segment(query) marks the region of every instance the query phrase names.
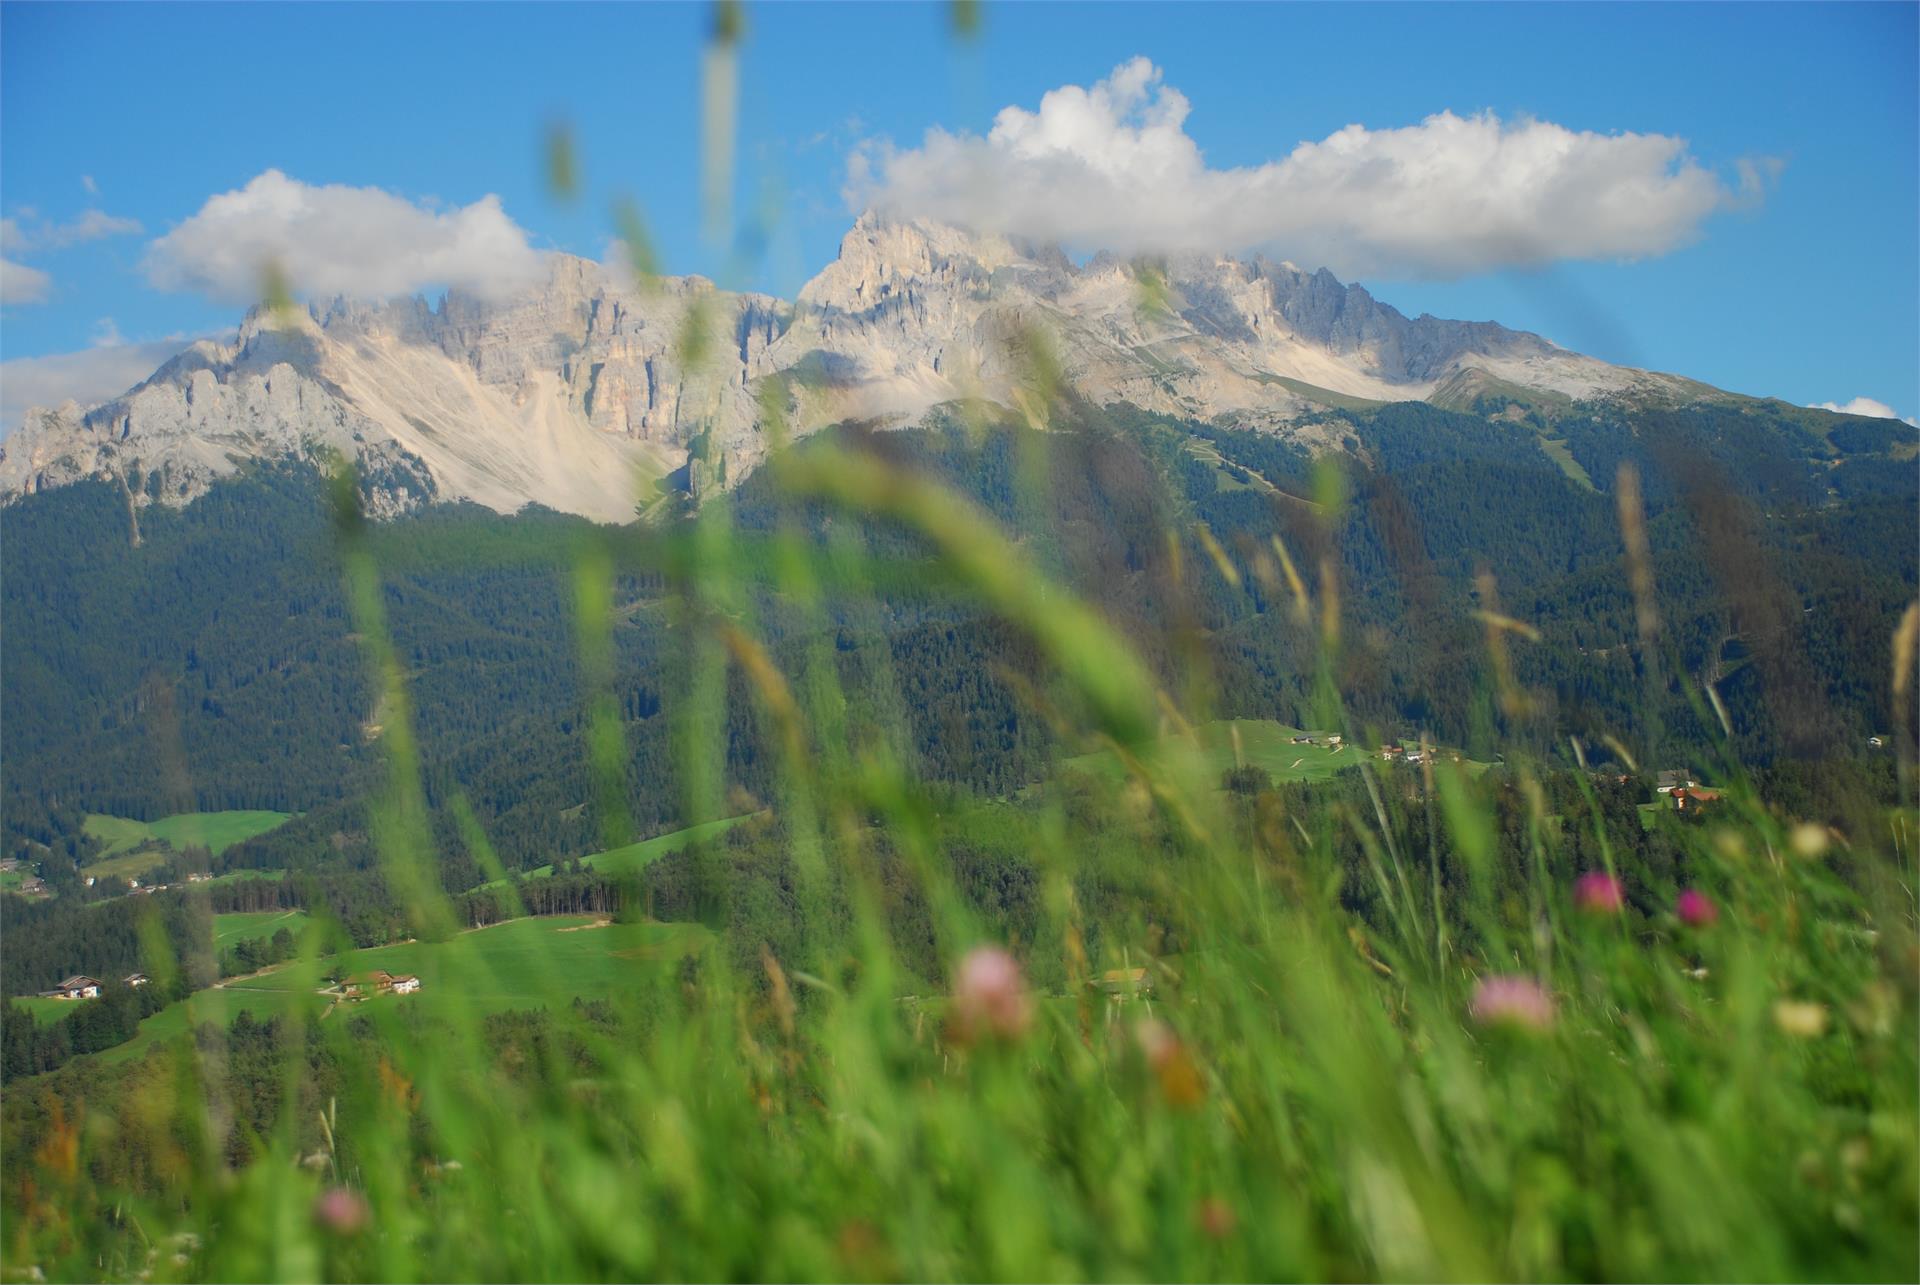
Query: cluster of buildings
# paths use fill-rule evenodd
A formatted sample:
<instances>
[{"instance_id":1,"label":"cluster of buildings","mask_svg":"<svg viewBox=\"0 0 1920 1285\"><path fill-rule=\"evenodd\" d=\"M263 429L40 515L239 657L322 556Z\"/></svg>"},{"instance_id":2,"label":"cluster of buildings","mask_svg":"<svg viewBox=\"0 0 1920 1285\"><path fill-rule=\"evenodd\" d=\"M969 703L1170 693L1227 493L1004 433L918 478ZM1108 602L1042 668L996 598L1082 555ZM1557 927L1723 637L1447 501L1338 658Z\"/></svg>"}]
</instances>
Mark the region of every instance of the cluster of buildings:
<instances>
[{"instance_id":1,"label":"cluster of buildings","mask_svg":"<svg viewBox=\"0 0 1920 1285\"><path fill-rule=\"evenodd\" d=\"M1656 791L1660 795L1671 799L1676 811L1698 811L1719 802L1722 796L1722 791L1701 787L1686 771L1674 769L1660 771L1656 778Z\"/></svg>"},{"instance_id":2,"label":"cluster of buildings","mask_svg":"<svg viewBox=\"0 0 1920 1285\"><path fill-rule=\"evenodd\" d=\"M1296 745L1309 745L1317 747L1339 749L1345 741L1341 733L1325 734L1304 732L1291 737L1291 744Z\"/></svg>"},{"instance_id":3,"label":"cluster of buildings","mask_svg":"<svg viewBox=\"0 0 1920 1285\"><path fill-rule=\"evenodd\" d=\"M1403 762L1414 766L1431 761L1438 761L1443 757L1454 763L1462 763L1462 755L1457 751L1445 751L1432 747L1405 747L1396 743L1391 743L1381 746L1379 756L1385 762Z\"/></svg>"},{"instance_id":4,"label":"cluster of buildings","mask_svg":"<svg viewBox=\"0 0 1920 1285\"><path fill-rule=\"evenodd\" d=\"M52 989L39 993L45 998L73 1001L96 998L101 994L103 983L87 975L74 975L65 979ZM150 979L145 973L134 972L121 979L129 988L147 985Z\"/></svg>"},{"instance_id":5,"label":"cluster of buildings","mask_svg":"<svg viewBox=\"0 0 1920 1285\"><path fill-rule=\"evenodd\" d=\"M18 858L0 858L0 874L20 874L20 879L14 890L21 895L32 897L46 895L47 890L42 880Z\"/></svg>"},{"instance_id":6,"label":"cluster of buildings","mask_svg":"<svg viewBox=\"0 0 1920 1285\"><path fill-rule=\"evenodd\" d=\"M168 890L176 886L168 883L144 883L138 878L130 878L128 882L130 891L135 894L148 895ZM214 876L207 872L189 872L184 879L185 884L193 884L211 882ZM88 877L86 883L90 888L95 882L93 877Z\"/></svg>"},{"instance_id":7,"label":"cluster of buildings","mask_svg":"<svg viewBox=\"0 0 1920 1285\"><path fill-rule=\"evenodd\" d=\"M352 975L343 982L340 989L343 998L351 1002L358 1002L379 994L409 994L418 992L421 988L420 979L415 975L393 974L384 970L374 970L369 972Z\"/></svg>"},{"instance_id":8,"label":"cluster of buildings","mask_svg":"<svg viewBox=\"0 0 1920 1285\"><path fill-rule=\"evenodd\" d=\"M1444 751L1424 746L1406 746L1392 741L1381 746L1377 752L1379 759L1386 762L1401 762L1416 765L1445 756L1453 762L1463 761L1458 751ZM1348 747L1342 734L1335 733L1304 732L1291 736L1290 743L1296 746L1310 746L1338 751Z\"/></svg>"}]
</instances>

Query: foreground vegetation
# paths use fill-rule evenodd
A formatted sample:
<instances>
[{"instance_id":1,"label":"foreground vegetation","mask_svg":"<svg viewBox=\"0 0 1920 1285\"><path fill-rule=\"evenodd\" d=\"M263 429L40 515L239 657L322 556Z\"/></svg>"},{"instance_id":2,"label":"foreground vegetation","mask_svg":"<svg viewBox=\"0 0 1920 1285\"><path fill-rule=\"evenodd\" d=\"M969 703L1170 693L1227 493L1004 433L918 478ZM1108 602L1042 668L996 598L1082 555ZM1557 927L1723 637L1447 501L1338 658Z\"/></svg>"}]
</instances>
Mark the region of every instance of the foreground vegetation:
<instances>
[{"instance_id":1,"label":"foreground vegetation","mask_svg":"<svg viewBox=\"0 0 1920 1285\"><path fill-rule=\"evenodd\" d=\"M1721 799L1705 816L1642 815L1651 725L1624 730L1592 771L1585 742L1542 736L1541 708L1509 660L1527 627L1487 605L1485 647L1467 679L1513 747L1500 765L1365 763L1314 782L1288 781L1268 732L1240 725L1240 750L1282 768L1261 779L1224 753L1204 668L1175 644L1151 662L963 501L876 454L820 449L774 462L783 493L908 530L956 585L1014 630L1034 663L1015 677L1060 740L1098 758L1065 757L1017 800L930 787L908 771L881 669L847 676L814 613L859 611L845 575L864 556L797 522L775 528L772 585L753 585L724 499L639 547L668 564L679 621L673 737L687 816L730 816L725 730L743 717L767 746L759 813L614 869L512 879L469 810L457 839L464 863L441 862L373 557L348 503L341 524L347 592L388 720L369 840L413 942L365 948L317 887L290 961L172 1004L123 1046L11 1087L6 1104L6 1262L61 1278L583 1279L1912 1278L1918 1229L1913 778L1863 767L1864 799L1833 775L1747 772L1733 754L1713 695L1682 679ZM593 815L610 852L633 851L622 795L605 623L629 547L585 549L573 577ZM1242 578L1271 581L1315 667L1313 725L1378 742L1345 703L1333 564L1291 591L1271 560L1248 554ZM316 993L331 975L379 967L423 977L422 993L341 1006ZM503 924L466 932L446 872L472 868ZM1899 755L1910 755L1912 616L1891 656ZM514 915L576 884L610 903L607 915L562 921ZM177 985L193 965L155 950L157 984Z\"/></svg>"}]
</instances>

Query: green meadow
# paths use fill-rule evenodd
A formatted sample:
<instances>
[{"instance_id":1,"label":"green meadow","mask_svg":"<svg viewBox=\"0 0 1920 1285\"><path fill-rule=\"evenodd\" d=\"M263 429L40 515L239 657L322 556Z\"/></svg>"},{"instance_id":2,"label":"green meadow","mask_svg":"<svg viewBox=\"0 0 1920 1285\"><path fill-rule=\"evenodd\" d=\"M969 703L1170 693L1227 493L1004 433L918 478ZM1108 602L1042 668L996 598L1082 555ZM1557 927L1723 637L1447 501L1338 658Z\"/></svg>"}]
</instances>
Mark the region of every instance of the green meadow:
<instances>
[{"instance_id":1,"label":"green meadow","mask_svg":"<svg viewBox=\"0 0 1920 1285\"><path fill-rule=\"evenodd\" d=\"M657 860L690 845L717 837L748 817L743 815L706 822L639 842L582 857L582 864L600 873L611 875L637 871ZM555 868L550 864L525 872L525 878L550 878ZM498 886L499 881L494 881L485 887Z\"/></svg>"},{"instance_id":2,"label":"green meadow","mask_svg":"<svg viewBox=\"0 0 1920 1285\"><path fill-rule=\"evenodd\" d=\"M170 1005L142 1021L133 1039L95 1054L102 1065L115 1065L141 1057L152 1047L175 1040L204 1025L226 1028L243 1012L249 1012L256 1020L265 1021L282 1014L301 1010L312 1018L325 1010L327 1001L315 993L299 990L243 990L227 987L216 987L198 992Z\"/></svg>"},{"instance_id":3,"label":"green meadow","mask_svg":"<svg viewBox=\"0 0 1920 1285\"><path fill-rule=\"evenodd\" d=\"M166 863L170 855L167 851L152 846L90 863L82 868L82 873L88 876L104 879L137 879Z\"/></svg>"},{"instance_id":4,"label":"green meadow","mask_svg":"<svg viewBox=\"0 0 1920 1285\"><path fill-rule=\"evenodd\" d=\"M33 995L15 998L9 1002L24 1008L32 1014L36 1022L42 1025L51 1025L69 1015L75 1010L76 1002Z\"/></svg>"},{"instance_id":5,"label":"green meadow","mask_svg":"<svg viewBox=\"0 0 1920 1285\"><path fill-rule=\"evenodd\" d=\"M237 843L275 829L293 815L264 809L176 814L147 822L101 814L90 814L82 825L86 834L106 844L99 861L88 867L88 873L120 873L103 869L111 859L149 844L162 844L177 851L200 846L218 855Z\"/></svg>"},{"instance_id":6,"label":"green meadow","mask_svg":"<svg viewBox=\"0 0 1920 1285\"><path fill-rule=\"evenodd\" d=\"M1359 746L1328 747L1292 743L1292 738L1306 732L1271 720L1237 719L1208 722L1188 731L1161 738L1157 748L1162 758L1201 772L1216 783L1224 773L1239 766L1253 766L1267 771L1277 783L1323 780L1369 759L1368 751ZM1065 766L1111 781L1127 776L1129 769L1113 751L1101 750L1066 759Z\"/></svg>"},{"instance_id":7,"label":"green meadow","mask_svg":"<svg viewBox=\"0 0 1920 1285\"><path fill-rule=\"evenodd\" d=\"M335 966L350 974L378 970L421 977L421 997L440 996L484 1011L565 1003L576 997L589 998L611 996L652 966L678 960L702 940L702 930L690 925L654 923L616 923L590 916L526 917L464 932L440 942L415 941L349 952L327 960L323 972ZM302 970L290 964L227 989L282 990L302 985Z\"/></svg>"},{"instance_id":8,"label":"green meadow","mask_svg":"<svg viewBox=\"0 0 1920 1285\"><path fill-rule=\"evenodd\" d=\"M213 943L216 950L233 947L244 941L270 938L282 928L288 929L297 937L309 921L305 912L298 910L275 910L260 912L243 912L215 914L214 921Z\"/></svg>"},{"instance_id":9,"label":"green meadow","mask_svg":"<svg viewBox=\"0 0 1920 1285\"><path fill-rule=\"evenodd\" d=\"M230 884L255 879L278 881L285 877L286 872L278 869L241 869L216 876L206 882L207 886Z\"/></svg>"},{"instance_id":10,"label":"green meadow","mask_svg":"<svg viewBox=\"0 0 1920 1285\"><path fill-rule=\"evenodd\" d=\"M147 822L103 814L89 814L82 825L86 835L104 844L100 857L83 868L83 873L96 878L136 879L165 864L173 854L196 846L218 855L237 843L271 831L287 821L292 814L260 809L203 813L182 813Z\"/></svg>"},{"instance_id":11,"label":"green meadow","mask_svg":"<svg viewBox=\"0 0 1920 1285\"><path fill-rule=\"evenodd\" d=\"M654 923L616 924L583 915L515 920L459 934L445 942L412 942L352 952L310 964L294 963L195 993L144 1020L135 1038L98 1055L105 1064L122 1063L204 1024L226 1027L244 1011L261 1021L297 1011L314 1019L333 1010L374 1015L398 1005L453 1018L517 1009L565 1007L575 999L609 999L631 991L637 982L679 962L706 939L698 926ZM350 974L381 970L420 977L423 986L416 995L381 995L343 1009L319 992L335 970ZM218 915L215 922L253 920L246 930L260 936L279 915ZM38 1001L36 1018L58 1020L58 1001Z\"/></svg>"}]
</instances>

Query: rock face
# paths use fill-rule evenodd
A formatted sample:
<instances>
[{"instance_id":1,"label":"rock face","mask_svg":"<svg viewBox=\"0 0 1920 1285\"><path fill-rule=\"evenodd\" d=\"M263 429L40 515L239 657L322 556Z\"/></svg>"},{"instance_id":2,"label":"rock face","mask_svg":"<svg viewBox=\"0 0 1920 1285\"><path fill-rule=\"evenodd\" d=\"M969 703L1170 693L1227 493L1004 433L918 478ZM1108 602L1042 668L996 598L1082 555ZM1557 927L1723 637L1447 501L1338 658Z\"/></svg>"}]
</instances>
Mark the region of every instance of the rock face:
<instances>
[{"instance_id":1,"label":"rock face","mask_svg":"<svg viewBox=\"0 0 1920 1285\"><path fill-rule=\"evenodd\" d=\"M1037 364L1056 365L1066 384L1095 404L1123 401L1171 414L1280 430L1327 404L1324 394L1384 401L1428 399L1473 371L1484 386L1500 382L1579 399L1606 397L1689 398L1714 391L1687 380L1609 365L1498 325L1406 317L1356 285L1268 260L1188 257L1156 263L1128 263L1103 254L1081 269L1058 252L920 223L899 225L867 215L848 232L837 260L803 289L792 329L771 352L777 362L803 346L838 358L843 409L885 418L969 394L1012 405Z\"/></svg>"},{"instance_id":2,"label":"rock face","mask_svg":"<svg viewBox=\"0 0 1920 1285\"><path fill-rule=\"evenodd\" d=\"M1148 265L1099 256L1081 268L1056 249L864 215L795 303L721 291L700 277L636 281L593 262L553 254L544 286L499 304L451 293L434 309L419 297L374 303L337 298L280 316L250 313L233 344L196 342L126 394L97 408L36 409L0 449L0 495L14 497L91 476L121 479L136 502L186 503L246 461L339 452L357 460L374 485L376 511L396 513L432 499L469 499L506 512L531 502L605 521L628 521L661 479L701 455L702 476L737 482L765 453L764 414L776 408L796 433L853 418L907 426L942 404L978 398L1042 421L1053 393L1314 438L1317 413L1346 398L1443 401L1509 385L1576 398L1686 399L1714 392L1688 380L1608 365L1494 324L1407 318L1358 286L1262 259L1184 258Z\"/></svg>"}]
</instances>

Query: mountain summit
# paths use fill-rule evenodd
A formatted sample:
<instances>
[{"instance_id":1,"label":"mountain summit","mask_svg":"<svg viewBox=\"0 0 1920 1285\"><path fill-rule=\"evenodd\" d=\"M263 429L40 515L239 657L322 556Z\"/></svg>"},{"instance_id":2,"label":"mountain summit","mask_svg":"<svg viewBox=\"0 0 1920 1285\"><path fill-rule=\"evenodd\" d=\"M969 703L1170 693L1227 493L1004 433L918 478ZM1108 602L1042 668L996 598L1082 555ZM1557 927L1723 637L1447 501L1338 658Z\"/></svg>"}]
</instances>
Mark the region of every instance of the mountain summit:
<instances>
[{"instance_id":1,"label":"mountain summit","mask_svg":"<svg viewBox=\"0 0 1920 1285\"><path fill-rule=\"evenodd\" d=\"M1486 390L1574 399L1687 400L1715 391L1688 380L1608 364L1492 323L1406 317L1359 286L1269 260L1194 256L1131 262L1103 254L1079 266L1058 249L866 213L847 232L837 257L792 302L720 290L702 277L645 279L569 255L551 254L544 283L499 303L451 291L435 309L417 296L380 303L343 299L248 315L233 343L197 341L124 395L93 408L34 409L0 451L0 495L15 497L91 476L118 481L134 502L186 503L247 460L346 453L374 479L379 510L394 513L432 499L467 499L507 513L531 502L605 521L626 521L658 481L702 454L721 483L741 478L764 455L763 413L777 405L797 433L852 418L906 427L939 405L975 399L1038 416L1050 392L1317 440L1323 411L1358 399L1468 404Z\"/></svg>"}]
</instances>

